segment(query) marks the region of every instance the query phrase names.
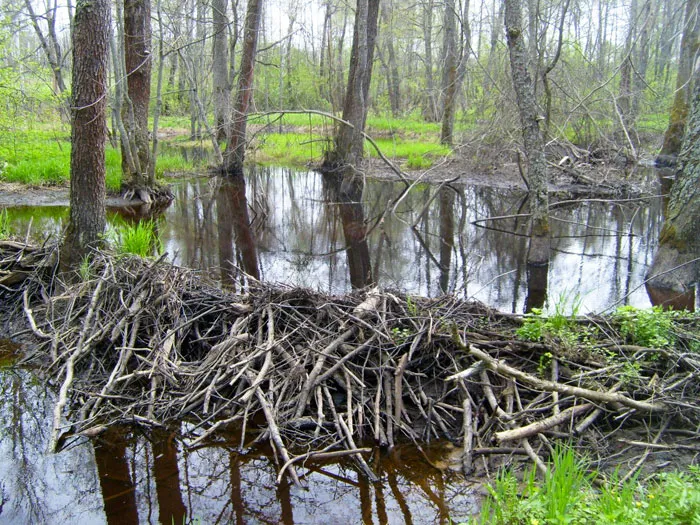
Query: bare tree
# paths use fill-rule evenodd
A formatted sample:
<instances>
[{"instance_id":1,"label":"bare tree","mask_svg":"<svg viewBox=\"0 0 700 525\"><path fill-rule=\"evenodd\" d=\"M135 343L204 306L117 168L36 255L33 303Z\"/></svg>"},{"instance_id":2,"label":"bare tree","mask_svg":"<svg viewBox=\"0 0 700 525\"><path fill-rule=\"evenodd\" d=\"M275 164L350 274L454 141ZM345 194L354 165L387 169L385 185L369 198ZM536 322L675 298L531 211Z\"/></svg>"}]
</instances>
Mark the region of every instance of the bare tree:
<instances>
[{"instance_id":1,"label":"bare tree","mask_svg":"<svg viewBox=\"0 0 700 525\"><path fill-rule=\"evenodd\" d=\"M369 92L377 31L379 0L357 0L353 42L343 114L343 119L347 124L340 125L336 134L333 149L327 152L324 162L324 170L328 172L337 172L354 177L362 161L364 141L363 135L369 106Z\"/></svg>"},{"instance_id":2,"label":"bare tree","mask_svg":"<svg viewBox=\"0 0 700 525\"><path fill-rule=\"evenodd\" d=\"M510 57L512 79L519 111L525 152L527 159L527 180L529 191L531 222L531 242L528 258L529 262L546 262L549 258L549 246L548 195L546 165L543 141L539 123L541 119L534 95L534 88L528 68L528 55L523 38L521 9L519 0L505 0L505 25Z\"/></svg>"},{"instance_id":3,"label":"bare tree","mask_svg":"<svg viewBox=\"0 0 700 525\"><path fill-rule=\"evenodd\" d=\"M464 0L463 13L458 17L454 0L446 0L445 5L444 43L445 57L442 85L443 94L442 113L442 121L440 143L448 145L453 145L454 121L458 95L466 69L466 65L470 43L470 32L468 20L469 0ZM460 17L459 43L457 39L457 26L456 21Z\"/></svg>"},{"instance_id":4,"label":"bare tree","mask_svg":"<svg viewBox=\"0 0 700 525\"><path fill-rule=\"evenodd\" d=\"M213 92L214 113L216 134L217 140L225 140L230 123L230 102L231 84L229 78L228 18L227 13L227 0L212 0L212 17L213 23L212 56Z\"/></svg>"},{"instance_id":5,"label":"bare tree","mask_svg":"<svg viewBox=\"0 0 700 525\"><path fill-rule=\"evenodd\" d=\"M107 77L108 51L110 32L110 0L77 0L73 37L72 108L70 202L70 217L61 257L62 268L71 268L79 263L91 247L99 242L105 227L105 147L107 138L106 103L108 86Z\"/></svg>"},{"instance_id":6,"label":"bare tree","mask_svg":"<svg viewBox=\"0 0 700 525\"><path fill-rule=\"evenodd\" d=\"M700 24L698 20L700 1L696 0L687 0L684 21L684 27L682 39L674 99L670 114L669 124L664 136L664 142L659 155L663 161L663 156L677 156L680 151L690 103L690 96L692 92L691 79L695 60L700 49Z\"/></svg>"},{"instance_id":7,"label":"bare tree","mask_svg":"<svg viewBox=\"0 0 700 525\"><path fill-rule=\"evenodd\" d=\"M123 188L138 195L145 202L151 202L150 190L155 187L155 180L151 179L150 163L152 162L148 134L148 118L150 99L152 60L151 37L151 0L124 0L124 33L123 37L125 70L127 87L122 106L122 118L126 133L122 140L122 149L129 148L133 163L129 163L124 159L122 163L123 181Z\"/></svg>"},{"instance_id":8,"label":"bare tree","mask_svg":"<svg viewBox=\"0 0 700 525\"><path fill-rule=\"evenodd\" d=\"M247 9L244 32L244 39L235 107L234 108L230 135L224 159L224 171L229 176L240 176L243 172L243 165L245 156L247 117L253 89L255 59L262 12L262 0L249 0Z\"/></svg>"}]
</instances>

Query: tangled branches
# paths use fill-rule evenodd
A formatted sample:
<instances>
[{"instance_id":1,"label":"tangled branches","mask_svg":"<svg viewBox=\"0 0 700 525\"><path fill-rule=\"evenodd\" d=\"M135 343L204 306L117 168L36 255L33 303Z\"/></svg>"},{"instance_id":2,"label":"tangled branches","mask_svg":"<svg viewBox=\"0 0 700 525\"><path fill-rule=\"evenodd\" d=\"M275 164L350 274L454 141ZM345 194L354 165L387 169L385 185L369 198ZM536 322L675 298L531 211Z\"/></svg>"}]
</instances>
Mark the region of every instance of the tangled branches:
<instances>
[{"instance_id":1,"label":"tangled branches","mask_svg":"<svg viewBox=\"0 0 700 525\"><path fill-rule=\"evenodd\" d=\"M375 476L358 448L369 442L391 447L401 439L419 443L446 438L462 446L462 468L472 471L475 458L500 454L527 454L542 470L552 436L597 443L622 428L646 428L657 444L662 433L679 426L696 438L700 417L700 357L688 349L697 347L697 316L680 320L688 328L675 346L660 350L626 344L609 318L572 319L572 331L585 326L585 339L564 341L555 337L528 343L515 336L523 318L445 296L437 299L414 298L373 290L335 298L303 289L254 282L245 294L236 294L206 283L197 273L162 262L94 253L89 272L76 284L59 283L46 262L56 258L47 248L40 259L30 250L37 272L3 289L4 311L19 310L38 341L26 359L42 365L41 372L57 390L52 437L56 449L69 434L95 435L111 424L126 423L160 426L186 420L186 434L195 442L215 438L222 427L272 442L281 472L296 478L295 463L314 454L352 454L370 479ZM23 256L19 247L0 246L0 271L9 276Z\"/></svg>"}]
</instances>

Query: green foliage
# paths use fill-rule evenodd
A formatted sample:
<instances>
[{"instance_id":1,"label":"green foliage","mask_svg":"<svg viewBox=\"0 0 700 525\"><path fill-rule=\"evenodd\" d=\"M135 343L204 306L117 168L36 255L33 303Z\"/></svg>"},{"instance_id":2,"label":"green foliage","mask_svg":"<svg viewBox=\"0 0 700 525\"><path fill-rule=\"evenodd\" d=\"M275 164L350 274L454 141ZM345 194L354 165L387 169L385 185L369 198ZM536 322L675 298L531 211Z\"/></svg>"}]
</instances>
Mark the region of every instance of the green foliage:
<instances>
[{"instance_id":1,"label":"green foliage","mask_svg":"<svg viewBox=\"0 0 700 525\"><path fill-rule=\"evenodd\" d=\"M9 237L10 233L10 225L9 216L7 210L3 209L0 213L0 239L5 239Z\"/></svg>"},{"instance_id":2,"label":"green foliage","mask_svg":"<svg viewBox=\"0 0 700 525\"><path fill-rule=\"evenodd\" d=\"M640 525L647 524L700 524L700 468L691 466L686 472L662 473L645 486L634 476L622 483L617 472L607 479L599 479L599 489L593 488L592 482L596 475L587 473L588 466L585 460L578 458L570 448L556 448L547 474L541 482L537 482L534 469L527 473L521 484L511 471L503 471L499 473L494 483L486 488L489 494L483 503L479 517L471 519L472 523L503 525L508 524L538 525L551 524L581 525L594 523L607 525L622 524Z\"/></svg>"},{"instance_id":3,"label":"green foliage","mask_svg":"<svg viewBox=\"0 0 700 525\"><path fill-rule=\"evenodd\" d=\"M659 306L655 306L649 309L640 309L630 306L624 306L617 309L614 316L620 324L620 332L623 337L632 344L649 347L660 348L672 346L676 342L676 337L673 331L674 326L673 319L679 315L674 311L665 311Z\"/></svg>"},{"instance_id":4,"label":"green foliage","mask_svg":"<svg viewBox=\"0 0 700 525\"><path fill-rule=\"evenodd\" d=\"M162 252L162 244L158 233L156 221L148 220L143 220L133 225L125 223L116 224L113 230L107 234L119 255L135 255L141 257L149 257Z\"/></svg>"},{"instance_id":5,"label":"green foliage","mask_svg":"<svg viewBox=\"0 0 700 525\"><path fill-rule=\"evenodd\" d=\"M426 169L431 167L433 163L430 159L428 159L419 154L410 153L407 161L405 166L409 169Z\"/></svg>"},{"instance_id":6,"label":"green foliage","mask_svg":"<svg viewBox=\"0 0 700 525\"><path fill-rule=\"evenodd\" d=\"M572 345L579 341L579 336L584 337L588 334L583 331L579 334L576 326L575 319L580 309L582 301L579 295L570 296L567 292L563 292L554 306L554 313L550 316L545 316L542 309L533 308L531 313L524 318L523 325L516 330L516 336L523 340L536 342L543 340L546 336L559 338L564 343Z\"/></svg>"},{"instance_id":7,"label":"green foliage","mask_svg":"<svg viewBox=\"0 0 700 525\"><path fill-rule=\"evenodd\" d=\"M91 261L89 255L87 255L82 259L78 269L78 273L80 277L83 282L90 280L92 276L91 265Z\"/></svg>"}]
</instances>

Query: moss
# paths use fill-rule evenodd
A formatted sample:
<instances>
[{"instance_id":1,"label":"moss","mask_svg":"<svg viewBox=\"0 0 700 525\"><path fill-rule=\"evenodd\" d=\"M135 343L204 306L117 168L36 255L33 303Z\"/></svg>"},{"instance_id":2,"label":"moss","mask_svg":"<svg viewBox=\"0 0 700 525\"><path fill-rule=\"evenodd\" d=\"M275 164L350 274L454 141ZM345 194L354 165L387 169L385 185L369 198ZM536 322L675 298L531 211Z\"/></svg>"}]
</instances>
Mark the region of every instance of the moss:
<instances>
[{"instance_id":1,"label":"moss","mask_svg":"<svg viewBox=\"0 0 700 525\"><path fill-rule=\"evenodd\" d=\"M666 221L660 234L659 240L659 244L672 248L673 248L682 253L686 250L687 246L684 240L680 238L674 225L668 221Z\"/></svg>"}]
</instances>

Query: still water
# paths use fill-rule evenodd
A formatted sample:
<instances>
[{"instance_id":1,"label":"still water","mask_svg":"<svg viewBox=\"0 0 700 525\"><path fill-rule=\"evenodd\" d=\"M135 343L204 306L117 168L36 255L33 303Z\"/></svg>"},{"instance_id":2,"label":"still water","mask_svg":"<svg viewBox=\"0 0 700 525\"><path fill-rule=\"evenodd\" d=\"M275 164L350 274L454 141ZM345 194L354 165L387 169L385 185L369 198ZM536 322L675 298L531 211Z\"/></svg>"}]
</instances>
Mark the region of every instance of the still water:
<instances>
[{"instance_id":1,"label":"still water","mask_svg":"<svg viewBox=\"0 0 700 525\"><path fill-rule=\"evenodd\" d=\"M642 281L651 262L662 221L662 199L610 201L595 200L555 203L552 209L552 259L547 267L527 268L528 238L525 233L526 195L518 190L477 186L451 186L419 185L403 195L404 185L368 180L360 202L351 202L335 183L317 172L255 167L249 170L244 181L221 186L215 179L199 178L175 183L175 200L159 220L159 231L164 248L175 263L195 267L230 286L237 285L232 265L264 280L306 287L337 295L373 281L385 289L394 289L412 294L433 296L445 293L478 300L502 310L522 313L527 306L540 306L547 296L547 306L581 300L580 312L600 312L623 303L646 308L650 303ZM65 207L20 207L7 209L15 231L24 233L30 224L35 236L59 235L68 214ZM138 218L138 209L110 211L110 220Z\"/></svg>"},{"instance_id":2,"label":"still water","mask_svg":"<svg viewBox=\"0 0 700 525\"><path fill-rule=\"evenodd\" d=\"M312 171L257 167L250 170L244 179L225 185L214 179L198 178L174 183L175 201L156 222L162 245L174 263L199 268L204 274L234 289L242 285L241 271L260 279L337 294L376 281L382 288L433 296L445 293L478 300L506 311L521 312L530 307L581 301L580 312L599 312L619 304L650 305L643 283L662 222L662 200L557 202L552 209L552 257L548 266L527 267L526 196L519 190L486 187L418 185L405 194L403 185L368 180L362 195ZM362 479L351 462L308 464L301 469L306 490L275 483L276 468L267 448L241 442L238 436L219 435L216 442L190 449L176 436L187 430L187 423L153 436L137 431L111 431L98 442L79 438L59 454L46 454L54 393L30 371L11 367L14 348L0 340L0 523L192 523L446 523L464 521L478 506L477 490L457 472L453 448L446 444L396 448L393 452L375 451L369 460L382 481L374 485ZM8 212L14 232L38 239L59 235L67 219L67 207L9 207ZM109 210L110 223L138 220L139 210Z\"/></svg>"},{"instance_id":3,"label":"still water","mask_svg":"<svg viewBox=\"0 0 700 525\"><path fill-rule=\"evenodd\" d=\"M0 369L0 523L16 524L45 523L115 524L160 523L168 524L201 523L367 524L372 523L457 523L468 518L477 508L476 485L465 481L450 463L451 448L446 445L426 446L423 454L414 447L398 447L390 453L376 450L370 462L383 481L373 485L360 476L351 462L308 464L299 469L305 489L276 482L276 469L266 448L241 445L235 436L222 435L216 443L185 449L175 435L177 430L186 430L186 425L154 435L113 430L96 442L80 439L58 454L47 454L54 395L31 372L9 368ZM5 343L0 340L0 354Z\"/></svg>"}]
</instances>

